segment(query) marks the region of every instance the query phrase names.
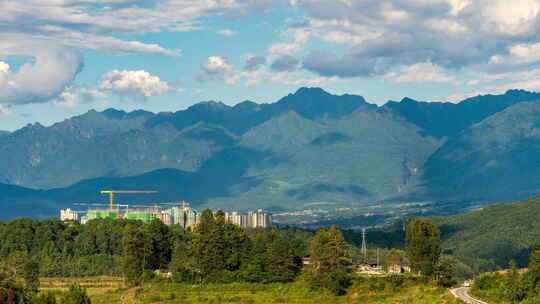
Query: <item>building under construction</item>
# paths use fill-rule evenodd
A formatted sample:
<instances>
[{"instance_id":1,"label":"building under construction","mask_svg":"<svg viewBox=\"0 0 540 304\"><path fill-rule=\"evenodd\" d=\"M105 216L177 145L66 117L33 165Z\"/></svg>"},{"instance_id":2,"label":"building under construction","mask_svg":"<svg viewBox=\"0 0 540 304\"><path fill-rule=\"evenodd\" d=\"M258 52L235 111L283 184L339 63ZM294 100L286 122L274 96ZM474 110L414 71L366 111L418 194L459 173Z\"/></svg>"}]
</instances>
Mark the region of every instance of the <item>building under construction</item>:
<instances>
[{"instance_id":1,"label":"building under construction","mask_svg":"<svg viewBox=\"0 0 540 304\"><path fill-rule=\"evenodd\" d=\"M109 204L97 203L77 203L76 205L89 207L86 211L76 211L69 208L60 210L60 220L67 220L78 221L83 224L90 220L105 218L119 218L149 222L155 219L159 219L164 223L168 225L176 224L186 228L193 228L199 223L199 214L195 209L188 207L189 203L185 202L173 203L164 203L152 205L124 204L118 204L114 202L114 195L119 193L136 194L156 193L158 191L138 191L116 190L105 190L100 193L109 195ZM257 212L251 212L244 214L239 214L236 212L226 213L227 220L242 227L250 227L254 228L261 227L263 228L272 226L272 220L270 214L259 209Z\"/></svg>"}]
</instances>

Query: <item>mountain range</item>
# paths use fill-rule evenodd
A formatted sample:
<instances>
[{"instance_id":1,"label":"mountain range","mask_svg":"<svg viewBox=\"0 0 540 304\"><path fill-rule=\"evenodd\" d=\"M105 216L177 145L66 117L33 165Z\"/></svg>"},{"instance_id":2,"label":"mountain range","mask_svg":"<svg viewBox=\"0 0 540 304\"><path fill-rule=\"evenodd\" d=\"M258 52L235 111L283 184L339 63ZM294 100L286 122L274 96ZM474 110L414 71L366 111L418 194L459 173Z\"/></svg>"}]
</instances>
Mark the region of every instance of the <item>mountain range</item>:
<instances>
[{"instance_id":1,"label":"mountain range","mask_svg":"<svg viewBox=\"0 0 540 304\"><path fill-rule=\"evenodd\" d=\"M521 90L511 90L501 95L483 95L467 99L459 103L424 102L406 98L377 106L356 95L333 95L319 88L302 88L274 103L261 104L246 100L232 107L219 102L202 102L175 113L127 112L111 109L100 112L94 111L45 127L37 123L9 133L0 133L0 206L6 211L0 218L26 215L43 217L56 215L57 208L69 206L74 202L103 201L99 189L143 189L158 190L160 194L118 197L125 201L150 202L168 200L188 200L193 206L245 210L262 208L278 211L365 206L413 201L455 201L457 211L461 201L468 200L483 202L522 199L540 193L540 153L540 94Z\"/></svg>"}]
</instances>

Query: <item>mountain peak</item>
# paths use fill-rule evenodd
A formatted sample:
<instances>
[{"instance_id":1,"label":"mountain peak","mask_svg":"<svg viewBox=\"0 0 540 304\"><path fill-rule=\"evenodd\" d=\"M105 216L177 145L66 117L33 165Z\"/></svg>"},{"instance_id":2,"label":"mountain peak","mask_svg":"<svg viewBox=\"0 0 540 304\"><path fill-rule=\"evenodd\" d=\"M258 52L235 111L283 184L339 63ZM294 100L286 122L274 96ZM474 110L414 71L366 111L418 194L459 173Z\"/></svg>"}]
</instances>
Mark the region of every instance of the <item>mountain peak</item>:
<instances>
[{"instance_id":1,"label":"mountain peak","mask_svg":"<svg viewBox=\"0 0 540 304\"><path fill-rule=\"evenodd\" d=\"M410 98L409 97L405 97L399 102L402 103L406 104L408 103L412 104L413 103L418 103L418 101Z\"/></svg>"},{"instance_id":2,"label":"mountain peak","mask_svg":"<svg viewBox=\"0 0 540 304\"><path fill-rule=\"evenodd\" d=\"M117 119L122 118L127 114L125 111L119 110L113 108L109 108L101 112L104 115L109 118L113 118Z\"/></svg>"},{"instance_id":3,"label":"mountain peak","mask_svg":"<svg viewBox=\"0 0 540 304\"><path fill-rule=\"evenodd\" d=\"M302 87L298 89L293 95L332 95L320 87Z\"/></svg>"},{"instance_id":4,"label":"mountain peak","mask_svg":"<svg viewBox=\"0 0 540 304\"><path fill-rule=\"evenodd\" d=\"M196 110L194 111L203 110L215 112L220 112L225 111L230 109L231 107L221 102L210 100L211 101L206 101L200 102L189 107L188 110Z\"/></svg>"}]
</instances>

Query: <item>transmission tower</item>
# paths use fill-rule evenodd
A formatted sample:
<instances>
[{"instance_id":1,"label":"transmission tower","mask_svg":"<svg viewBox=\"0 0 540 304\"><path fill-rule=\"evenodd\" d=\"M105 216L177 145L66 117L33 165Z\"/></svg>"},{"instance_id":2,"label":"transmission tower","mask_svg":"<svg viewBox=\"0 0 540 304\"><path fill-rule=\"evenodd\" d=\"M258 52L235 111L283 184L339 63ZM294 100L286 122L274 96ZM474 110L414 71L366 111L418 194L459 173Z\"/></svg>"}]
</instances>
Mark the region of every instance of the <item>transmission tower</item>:
<instances>
[{"instance_id":1,"label":"transmission tower","mask_svg":"<svg viewBox=\"0 0 540 304\"><path fill-rule=\"evenodd\" d=\"M364 227L362 230L362 243L361 252L363 256L364 262L367 262L367 254L366 237L366 230Z\"/></svg>"}]
</instances>

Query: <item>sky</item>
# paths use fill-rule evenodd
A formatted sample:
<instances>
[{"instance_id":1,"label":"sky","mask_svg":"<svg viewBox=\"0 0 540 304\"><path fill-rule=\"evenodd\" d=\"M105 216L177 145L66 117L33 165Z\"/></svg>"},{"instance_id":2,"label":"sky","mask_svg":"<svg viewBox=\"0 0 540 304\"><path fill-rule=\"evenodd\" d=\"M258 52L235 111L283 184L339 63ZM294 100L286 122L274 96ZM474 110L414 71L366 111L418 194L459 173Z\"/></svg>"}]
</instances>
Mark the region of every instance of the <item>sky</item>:
<instances>
[{"instance_id":1,"label":"sky","mask_svg":"<svg viewBox=\"0 0 540 304\"><path fill-rule=\"evenodd\" d=\"M207 0L0 0L0 130L12 131L34 122L49 125L94 109L103 110L111 107L128 111L143 109L154 112L182 110L199 101L216 100L231 105L247 100L258 102L273 102L303 86L320 87L334 94L352 93L364 96L368 102L380 104L407 96L417 100L457 102L468 97L483 94L498 94L510 89L540 90L540 0Z\"/></svg>"}]
</instances>

